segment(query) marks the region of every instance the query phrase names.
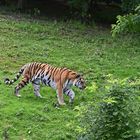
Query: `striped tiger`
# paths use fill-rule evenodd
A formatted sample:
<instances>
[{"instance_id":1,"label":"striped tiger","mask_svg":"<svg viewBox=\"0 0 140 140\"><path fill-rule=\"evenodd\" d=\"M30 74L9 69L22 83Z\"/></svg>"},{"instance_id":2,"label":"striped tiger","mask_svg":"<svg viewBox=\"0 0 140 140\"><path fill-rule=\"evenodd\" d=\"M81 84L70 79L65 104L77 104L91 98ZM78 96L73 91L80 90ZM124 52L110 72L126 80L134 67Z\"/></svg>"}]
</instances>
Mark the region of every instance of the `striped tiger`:
<instances>
[{"instance_id":1,"label":"striped tiger","mask_svg":"<svg viewBox=\"0 0 140 140\"><path fill-rule=\"evenodd\" d=\"M74 99L75 95L74 91L70 88L73 86L75 86L82 90L86 88L84 77L79 74L67 68L61 68L55 67L51 65L43 63L39 63L35 62L33 63L25 64L20 70L17 74L16 77L12 80L11 80L7 78L5 80L5 84L11 85L12 84L19 79L19 78L22 74L23 78L22 79L15 88L15 95L18 97L20 97L19 90L21 89L30 82L32 83L34 90L35 97L36 96L42 98L42 97L40 94L40 83L44 83L43 84L51 87L56 90L58 101L59 104L61 105L65 105L63 97L63 93L64 93L71 98L70 99L69 101L72 103Z\"/></svg>"}]
</instances>

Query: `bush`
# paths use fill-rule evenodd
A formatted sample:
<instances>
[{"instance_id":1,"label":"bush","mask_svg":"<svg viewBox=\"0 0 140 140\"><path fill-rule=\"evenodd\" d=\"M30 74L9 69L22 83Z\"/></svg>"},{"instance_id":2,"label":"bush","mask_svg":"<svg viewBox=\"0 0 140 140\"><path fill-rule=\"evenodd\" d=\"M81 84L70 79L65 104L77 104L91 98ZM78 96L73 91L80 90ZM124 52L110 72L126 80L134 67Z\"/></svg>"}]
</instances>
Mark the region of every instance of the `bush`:
<instances>
[{"instance_id":1,"label":"bush","mask_svg":"<svg viewBox=\"0 0 140 140\"><path fill-rule=\"evenodd\" d=\"M140 4L135 10L136 13L134 14L131 13L123 16L117 16L117 20L116 24L112 25L112 35L113 37L123 33L123 34L130 33L140 33Z\"/></svg>"},{"instance_id":2,"label":"bush","mask_svg":"<svg viewBox=\"0 0 140 140\"><path fill-rule=\"evenodd\" d=\"M129 13L134 11L136 6L139 4L140 4L140 0L122 0L122 10L125 12Z\"/></svg>"},{"instance_id":3,"label":"bush","mask_svg":"<svg viewBox=\"0 0 140 140\"><path fill-rule=\"evenodd\" d=\"M84 0L69 0L69 6L70 4L71 8L75 8L74 9L78 11L76 12L78 12L82 15L80 16L84 16L86 14L88 7L88 1Z\"/></svg>"},{"instance_id":4,"label":"bush","mask_svg":"<svg viewBox=\"0 0 140 140\"><path fill-rule=\"evenodd\" d=\"M87 23L89 22L91 17L91 13L90 9L92 5L92 0L68 0L68 2L71 8L72 15L73 15L82 21L82 22Z\"/></svg>"},{"instance_id":5,"label":"bush","mask_svg":"<svg viewBox=\"0 0 140 140\"><path fill-rule=\"evenodd\" d=\"M87 130L85 134L80 135L78 138L80 140L90 140L88 139L97 140L138 140L140 137L140 112L140 108L138 100L139 96L138 94L139 92L134 88L130 87L126 87L118 86L119 85L112 87L108 94L106 94L103 100L99 105L100 106L90 106L86 112L84 114L83 120L81 121L83 126L81 127L86 127Z\"/></svg>"}]
</instances>

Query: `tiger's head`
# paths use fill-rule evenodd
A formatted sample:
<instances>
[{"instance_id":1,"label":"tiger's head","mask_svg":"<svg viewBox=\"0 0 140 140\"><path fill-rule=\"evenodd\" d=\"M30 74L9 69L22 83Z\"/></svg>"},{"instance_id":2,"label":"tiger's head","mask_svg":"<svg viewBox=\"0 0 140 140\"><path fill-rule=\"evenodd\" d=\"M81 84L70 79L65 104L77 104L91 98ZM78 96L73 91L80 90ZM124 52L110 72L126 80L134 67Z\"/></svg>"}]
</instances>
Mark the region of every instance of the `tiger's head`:
<instances>
[{"instance_id":1,"label":"tiger's head","mask_svg":"<svg viewBox=\"0 0 140 140\"><path fill-rule=\"evenodd\" d=\"M73 85L77 87L82 90L84 90L86 87L86 83L82 75L78 74L77 74L73 82Z\"/></svg>"}]
</instances>

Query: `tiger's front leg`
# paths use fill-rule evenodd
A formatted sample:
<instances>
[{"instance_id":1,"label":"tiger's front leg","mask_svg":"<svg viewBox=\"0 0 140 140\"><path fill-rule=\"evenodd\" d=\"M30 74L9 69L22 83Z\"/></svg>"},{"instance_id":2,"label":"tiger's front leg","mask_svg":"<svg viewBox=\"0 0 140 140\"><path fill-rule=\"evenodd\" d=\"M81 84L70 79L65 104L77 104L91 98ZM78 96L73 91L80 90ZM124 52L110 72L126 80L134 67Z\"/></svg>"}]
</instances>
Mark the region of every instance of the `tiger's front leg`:
<instances>
[{"instance_id":1,"label":"tiger's front leg","mask_svg":"<svg viewBox=\"0 0 140 140\"><path fill-rule=\"evenodd\" d=\"M74 91L71 89L65 89L64 92L66 95L70 97L69 102L72 103L73 103L75 95Z\"/></svg>"},{"instance_id":2,"label":"tiger's front leg","mask_svg":"<svg viewBox=\"0 0 140 140\"><path fill-rule=\"evenodd\" d=\"M57 86L57 93L58 103L61 105L65 105L63 97L63 89L60 83L58 83Z\"/></svg>"}]
</instances>

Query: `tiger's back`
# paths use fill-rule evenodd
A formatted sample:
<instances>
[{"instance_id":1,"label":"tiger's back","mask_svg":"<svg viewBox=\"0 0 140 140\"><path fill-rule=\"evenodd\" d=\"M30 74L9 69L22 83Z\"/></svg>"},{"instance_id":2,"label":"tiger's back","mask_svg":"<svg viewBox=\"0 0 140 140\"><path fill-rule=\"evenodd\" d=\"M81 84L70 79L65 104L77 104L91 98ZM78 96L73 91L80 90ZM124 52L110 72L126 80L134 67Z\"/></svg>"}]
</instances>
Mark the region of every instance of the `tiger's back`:
<instances>
[{"instance_id":1,"label":"tiger's back","mask_svg":"<svg viewBox=\"0 0 140 140\"><path fill-rule=\"evenodd\" d=\"M64 81L68 78L68 74L73 71L66 68L60 68L52 66L48 64L40 63L38 63L34 62L36 63L31 63L24 66L23 76L25 77L32 82L36 82L40 79L43 84L51 86L51 82L55 82L55 83L59 81L60 79L61 83L66 82ZM23 81L23 85L25 82L27 81ZM73 74L76 74L74 71Z\"/></svg>"}]
</instances>

